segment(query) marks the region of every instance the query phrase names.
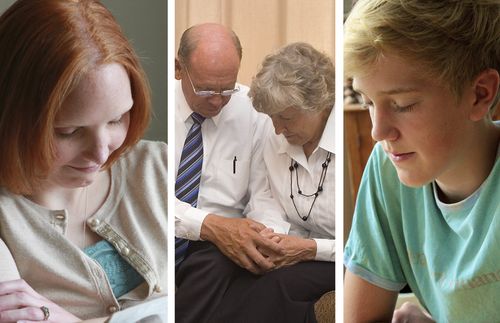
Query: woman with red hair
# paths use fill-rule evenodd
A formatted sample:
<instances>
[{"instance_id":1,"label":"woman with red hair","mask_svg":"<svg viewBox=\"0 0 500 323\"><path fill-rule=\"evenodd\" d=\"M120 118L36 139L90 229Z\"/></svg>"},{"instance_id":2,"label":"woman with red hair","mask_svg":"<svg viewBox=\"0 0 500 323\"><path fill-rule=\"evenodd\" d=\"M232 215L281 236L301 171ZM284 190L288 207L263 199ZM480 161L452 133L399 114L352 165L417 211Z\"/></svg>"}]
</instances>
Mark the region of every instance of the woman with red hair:
<instances>
[{"instance_id":1,"label":"woman with red hair","mask_svg":"<svg viewBox=\"0 0 500 323\"><path fill-rule=\"evenodd\" d=\"M166 144L140 140L149 122L151 105L147 79L136 55L110 12L97 0L17 0L0 18L0 145L2 151L0 165L0 322L33 321L76 322L84 319L105 317L119 310L161 295L166 289L166 165L167 161Z\"/></svg>"}]
</instances>

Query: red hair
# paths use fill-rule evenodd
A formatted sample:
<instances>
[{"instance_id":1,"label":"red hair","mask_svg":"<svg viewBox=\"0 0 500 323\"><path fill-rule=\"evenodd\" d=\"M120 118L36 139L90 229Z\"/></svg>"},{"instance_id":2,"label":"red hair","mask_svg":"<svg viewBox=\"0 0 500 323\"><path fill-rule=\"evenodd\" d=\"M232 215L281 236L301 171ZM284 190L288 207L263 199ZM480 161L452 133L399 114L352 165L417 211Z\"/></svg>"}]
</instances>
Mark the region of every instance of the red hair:
<instances>
[{"instance_id":1,"label":"red hair","mask_svg":"<svg viewBox=\"0 0 500 323\"><path fill-rule=\"evenodd\" d=\"M149 123L151 106L149 84L137 57L112 14L97 0L17 0L0 18L0 65L2 69L0 76L0 145L2 152L0 159L0 185L17 194L28 194L39 185L40 181L46 178L55 159L54 138L54 120L65 99L87 73L104 64L117 63L122 65L129 76L134 103L130 113L130 124L124 144L110 155L104 167L109 167L118 157L136 143L141 138Z\"/></svg>"}]
</instances>

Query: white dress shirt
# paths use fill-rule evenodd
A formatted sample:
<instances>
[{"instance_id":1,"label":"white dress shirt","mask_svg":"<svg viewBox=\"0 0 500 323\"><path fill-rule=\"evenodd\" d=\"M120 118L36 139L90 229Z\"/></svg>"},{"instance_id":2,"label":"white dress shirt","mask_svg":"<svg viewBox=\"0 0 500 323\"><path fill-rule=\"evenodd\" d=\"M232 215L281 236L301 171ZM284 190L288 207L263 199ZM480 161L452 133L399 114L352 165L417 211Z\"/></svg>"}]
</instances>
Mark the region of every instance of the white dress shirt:
<instances>
[{"instance_id":1,"label":"white dress shirt","mask_svg":"<svg viewBox=\"0 0 500 323\"><path fill-rule=\"evenodd\" d=\"M314 239L317 244L316 260L327 261L334 261L335 251L334 190L335 179L334 174L335 167L334 148L334 113L332 109L318 146L307 160L302 146L290 145L283 135L275 135L273 125L268 125L267 131L268 137L265 143L264 152L264 159L273 196L279 200L280 204L286 213L286 220L292 225L288 234ZM303 221L297 213L290 197L290 179L291 173L289 169L292 158L298 163L299 184L303 194L311 194L316 193L322 169L322 165L325 161L328 152L332 153L331 159L323 186L323 190L318 196L307 221ZM292 191L297 209L301 216L307 216L314 197L305 197L298 194L295 170L292 175Z\"/></svg>"},{"instance_id":2,"label":"white dress shirt","mask_svg":"<svg viewBox=\"0 0 500 323\"><path fill-rule=\"evenodd\" d=\"M272 197L267 180L265 166L262 160L262 153L263 147L262 140L266 126L270 121L268 117L255 111L247 94L249 88L240 84L240 91L232 96L230 100L217 116L204 120L201 128L203 139L203 161L197 208L193 208L189 204L176 199L175 222L176 236L192 240L200 240L200 232L202 223L206 216L210 213L228 217L238 218L251 215L259 219L263 215L273 220L268 221L276 232L287 233L291 224L283 220L282 210L277 202ZM181 86L180 81L176 81L175 86L175 174L177 174L185 139L193 122L190 116L192 112L185 99Z\"/></svg>"}]
</instances>

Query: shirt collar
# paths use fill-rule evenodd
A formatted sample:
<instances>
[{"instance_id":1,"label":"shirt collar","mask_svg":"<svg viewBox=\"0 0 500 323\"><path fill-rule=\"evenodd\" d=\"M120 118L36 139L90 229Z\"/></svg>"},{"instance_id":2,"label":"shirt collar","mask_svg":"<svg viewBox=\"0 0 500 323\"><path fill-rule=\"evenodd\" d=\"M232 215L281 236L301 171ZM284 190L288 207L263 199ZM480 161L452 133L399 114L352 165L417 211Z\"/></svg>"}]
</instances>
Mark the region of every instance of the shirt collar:
<instances>
[{"instance_id":1,"label":"shirt collar","mask_svg":"<svg viewBox=\"0 0 500 323\"><path fill-rule=\"evenodd\" d=\"M190 122L190 117L193 112L186 100L183 92L181 84L181 80L176 80L175 86L176 92L175 94L177 110L176 112L181 120L185 123L189 120ZM219 114L211 118L206 118L204 123L208 121L208 122L212 122L217 127L220 120L221 116L228 107L231 101L229 101L226 105L220 112Z\"/></svg>"},{"instance_id":2,"label":"shirt collar","mask_svg":"<svg viewBox=\"0 0 500 323\"><path fill-rule=\"evenodd\" d=\"M333 106L324 129L322 136L318 145L318 147L320 147L329 152L336 154L335 147L335 132L334 130L335 126L334 122L335 118L335 109Z\"/></svg>"},{"instance_id":3,"label":"shirt collar","mask_svg":"<svg viewBox=\"0 0 500 323\"><path fill-rule=\"evenodd\" d=\"M334 108L332 108L320 140L317 147L325 150L334 154L336 153L334 145L335 141L334 122L335 117ZM277 136L277 152L280 154L286 153L296 160L300 158L299 156L304 155L302 146L293 145L289 144L285 137L281 134L282 135Z\"/></svg>"},{"instance_id":4,"label":"shirt collar","mask_svg":"<svg viewBox=\"0 0 500 323\"><path fill-rule=\"evenodd\" d=\"M176 117L183 121L185 123L190 117L193 111L191 109L188 105L183 93L182 89L181 82L180 80L176 80L175 83L175 88L176 110Z\"/></svg>"},{"instance_id":5,"label":"shirt collar","mask_svg":"<svg viewBox=\"0 0 500 323\"><path fill-rule=\"evenodd\" d=\"M283 154L285 153L295 159L302 154L304 154L302 146L289 144L284 135L282 134L281 134L277 136L277 143L278 148L277 150L278 154Z\"/></svg>"}]
</instances>

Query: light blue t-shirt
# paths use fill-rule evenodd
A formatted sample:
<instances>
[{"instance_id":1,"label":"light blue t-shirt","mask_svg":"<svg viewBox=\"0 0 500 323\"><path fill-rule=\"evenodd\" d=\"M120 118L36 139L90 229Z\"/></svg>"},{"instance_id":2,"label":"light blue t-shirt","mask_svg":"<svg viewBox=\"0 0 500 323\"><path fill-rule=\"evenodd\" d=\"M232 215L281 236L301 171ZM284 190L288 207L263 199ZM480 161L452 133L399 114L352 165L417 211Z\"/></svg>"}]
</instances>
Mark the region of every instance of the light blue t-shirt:
<instances>
[{"instance_id":1,"label":"light blue t-shirt","mask_svg":"<svg viewBox=\"0 0 500 323\"><path fill-rule=\"evenodd\" d=\"M494 166L488 177L476 192L463 201L453 204L444 204L438 200L433 183L416 189L401 184L394 167L378 143L369 159L361 184L357 200L352 229L344 252L344 263L349 270L371 283L387 290L398 291L407 283L437 322L500 322L500 159L498 155Z\"/></svg>"}]
</instances>

